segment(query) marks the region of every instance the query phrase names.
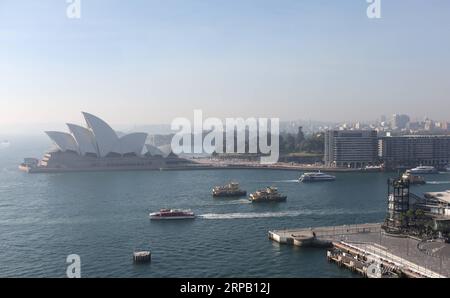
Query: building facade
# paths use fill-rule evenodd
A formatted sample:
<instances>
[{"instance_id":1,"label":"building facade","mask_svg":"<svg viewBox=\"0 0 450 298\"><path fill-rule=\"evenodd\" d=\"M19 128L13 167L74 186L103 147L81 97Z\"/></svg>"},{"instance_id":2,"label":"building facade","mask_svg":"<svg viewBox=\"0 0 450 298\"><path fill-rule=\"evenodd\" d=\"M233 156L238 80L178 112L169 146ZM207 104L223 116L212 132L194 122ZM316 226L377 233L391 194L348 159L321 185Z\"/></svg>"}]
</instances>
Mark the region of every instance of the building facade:
<instances>
[{"instance_id":1,"label":"building facade","mask_svg":"<svg viewBox=\"0 0 450 298\"><path fill-rule=\"evenodd\" d=\"M379 139L379 154L382 161L387 169L408 168L419 166L433 166L441 169L450 163L450 136L398 136L396 137L384 137Z\"/></svg>"},{"instance_id":2,"label":"building facade","mask_svg":"<svg viewBox=\"0 0 450 298\"><path fill-rule=\"evenodd\" d=\"M449 220L450 218L450 190L446 190L448 191L438 192L431 192L425 193L426 203L424 207L425 207L427 212L429 212L438 216L443 216L448 217Z\"/></svg>"},{"instance_id":3,"label":"building facade","mask_svg":"<svg viewBox=\"0 0 450 298\"><path fill-rule=\"evenodd\" d=\"M373 130L330 130L325 133L325 148L324 161L327 167L362 168L368 166L372 166L378 164L378 145L377 132Z\"/></svg>"}]
</instances>

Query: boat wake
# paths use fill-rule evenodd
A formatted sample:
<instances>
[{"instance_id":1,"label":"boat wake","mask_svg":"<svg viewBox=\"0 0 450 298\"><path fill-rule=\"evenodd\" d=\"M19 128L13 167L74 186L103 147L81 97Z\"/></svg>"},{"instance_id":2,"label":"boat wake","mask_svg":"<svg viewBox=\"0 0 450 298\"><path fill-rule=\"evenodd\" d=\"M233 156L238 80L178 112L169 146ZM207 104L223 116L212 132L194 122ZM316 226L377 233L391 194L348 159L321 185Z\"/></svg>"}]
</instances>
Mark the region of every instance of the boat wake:
<instances>
[{"instance_id":1,"label":"boat wake","mask_svg":"<svg viewBox=\"0 0 450 298\"><path fill-rule=\"evenodd\" d=\"M253 213L223 213L225 214L213 213L200 215L199 218L214 220L227 219L243 219L262 218L285 217L293 217L298 216L304 214L304 212L298 211L288 211L284 212L275 212Z\"/></svg>"},{"instance_id":2,"label":"boat wake","mask_svg":"<svg viewBox=\"0 0 450 298\"><path fill-rule=\"evenodd\" d=\"M427 181L427 184L437 185L446 184L450 184L450 181Z\"/></svg>"},{"instance_id":3,"label":"boat wake","mask_svg":"<svg viewBox=\"0 0 450 298\"><path fill-rule=\"evenodd\" d=\"M287 180L273 181L276 183L297 183L300 181L297 179L293 179L295 180Z\"/></svg>"},{"instance_id":4,"label":"boat wake","mask_svg":"<svg viewBox=\"0 0 450 298\"><path fill-rule=\"evenodd\" d=\"M328 210L330 211L322 210L290 210L292 211L272 212L264 212L258 213L254 212L244 213L211 213L199 215L198 217L203 219L214 220L244 219L267 218L293 217L304 215L332 215L355 214L362 214L375 213L379 213L378 211L364 212L359 212L340 210Z\"/></svg>"},{"instance_id":5,"label":"boat wake","mask_svg":"<svg viewBox=\"0 0 450 298\"><path fill-rule=\"evenodd\" d=\"M298 183L299 181L298 179L295 179L291 180L285 180L269 181L256 181L259 183L271 184L274 183Z\"/></svg>"}]
</instances>

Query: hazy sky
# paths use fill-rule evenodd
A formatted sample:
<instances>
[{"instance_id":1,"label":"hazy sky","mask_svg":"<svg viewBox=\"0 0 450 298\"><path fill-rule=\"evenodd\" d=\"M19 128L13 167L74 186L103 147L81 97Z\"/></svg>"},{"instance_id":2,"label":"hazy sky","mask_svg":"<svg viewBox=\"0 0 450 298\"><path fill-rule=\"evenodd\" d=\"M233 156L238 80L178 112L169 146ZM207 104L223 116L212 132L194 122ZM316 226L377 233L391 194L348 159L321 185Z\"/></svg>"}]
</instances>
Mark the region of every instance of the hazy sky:
<instances>
[{"instance_id":1,"label":"hazy sky","mask_svg":"<svg viewBox=\"0 0 450 298\"><path fill-rule=\"evenodd\" d=\"M450 0L382 0L382 20L367 19L367 0L272 0L162 0L156 1L82 0L81 20L66 18L66 0L0 0L0 125L43 122L82 122L80 111L87 111L98 115L112 123L170 123L174 117L183 116L192 117L193 109L203 109L205 115L218 117L261 116L280 117L285 120L312 119L333 121L375 119L384 114L407 113L415 117L428 116L435 119L450 119Z\"/></svg>"}]
</instances>

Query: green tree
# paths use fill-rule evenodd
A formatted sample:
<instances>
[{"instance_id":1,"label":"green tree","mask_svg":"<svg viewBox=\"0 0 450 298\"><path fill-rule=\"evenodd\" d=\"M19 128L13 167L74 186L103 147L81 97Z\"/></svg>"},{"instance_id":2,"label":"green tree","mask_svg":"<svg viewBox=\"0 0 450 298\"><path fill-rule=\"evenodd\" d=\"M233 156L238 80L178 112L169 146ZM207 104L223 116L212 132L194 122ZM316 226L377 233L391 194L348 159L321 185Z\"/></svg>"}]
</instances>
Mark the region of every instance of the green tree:
<instances>
[{"instance_id":1,"label":"green tree","mask_svg":"<svg viewBox=\"0 0 450 298\"><path fill-rule=\"evenodd\" d=\"M415 214L414 210L410 209L406 212L405 218L406 217L407 222L410 224L415 221Z\"/></svg>"},{"instance_id":2,"label":"green tree","mask_svg":"<svg viewBox=\"0 0 450 298\"><path fill-rule=\"evenodd\" d=\"M296 142L295 138L292 134L288 134L286 138L286 150L289 152L294 152L296 148Z\"/></svg>"},{"instance_id":3,"label":"green tree","mask_svg":"<svg viewBox=\"0 0 450 298\"><path fill-rule=\"evenodd\" d=\"M305 140L302 147L302 151L312 152L319 153L323 153L324 151L324 142L325 138L323 133L318 133L312 135Z\"/></svg>"},{"instance_id":4,"label":"green tree","mask_svg":"<svg viewBox=\"0 0 450 298\"><path fill-rule=\"evenodd\" d=\"M298 130L295 141L295 147L296 151L301 151L304 143L305 141L305 136L303 132L303 127L299 126L301 127L298 127Z\"/></svg>"}]
</instances>

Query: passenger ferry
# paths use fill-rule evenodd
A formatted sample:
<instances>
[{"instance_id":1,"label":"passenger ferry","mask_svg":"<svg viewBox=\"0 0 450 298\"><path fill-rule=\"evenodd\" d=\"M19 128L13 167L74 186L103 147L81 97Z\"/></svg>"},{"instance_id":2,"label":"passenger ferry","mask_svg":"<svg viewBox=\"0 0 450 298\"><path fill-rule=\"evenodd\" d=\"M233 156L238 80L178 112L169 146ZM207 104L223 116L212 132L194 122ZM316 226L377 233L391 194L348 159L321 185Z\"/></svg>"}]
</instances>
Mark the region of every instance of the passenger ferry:
<instances>
[{"instance_id":1,"label":"passenger ferry","mask_svg":"<svg viewBox=\"0 0 450 298\"><path fill-rule=\"evenodd\" d=\"M402 179L409 182L410 184L415 185L421 185L426 184L426 180L421 176L416 175L412 174L409 170L402 175Z\"/></svg>"},{"instance_id":2,"label":"passenger ferry","mask_svg":"<svg viewBox=\"0 0 450 298\"><path fill-rule=\"evenodd\" d=\"M431 166L421 166L414 168L410 170L410 173L413 174L434 174L438 173L438 171L435 167Z\"/></svg>"},{"instance_id":3,"label":"passenger ferry","mask_svg":"<svg viewBox=\"0 0 450 298\"><path fill-rule=\"evenodd\" d=\"M212 189L212 193L213 197L239 197L246 196L247 192L244 190L240 189L239 183L235 182L232 182L224 186L216 186Z\"/></svg>"},{"instance_id":4,"label":"passenger ferry","mask_svg":"<svg viewBox=\"0 0 450 298\"><path fill-rule=\"evenodd\" d=\"M249 200L253 202L282 202L287 200L287 196L278 193L278 189L275 187L267 187L267 188L263 190L259 190L249 195Z\"/></svg>"},{"instance_id":5,"label":"passenger ferry","mask_svg":"<svg viewBox=\"0 0 450 298\"><path fill-rule=\"evenodd\" d=\"M191 210L171 209L162 209L158 212L150 213L149 216L151 220L166 220L185 219L195 219L195 215Z\"/></svg>"},{"instance_id":6,"label":"passenger ferry","mask_svg":"<svg viewBox=\"0 0 450 298\"><path fill-rule=\"evenodd\" d=\"M299 182L315 182L328 181L332 181L336 180L336 177L334 176L319 172L311 172L309 173L305 173L299 178Z\"/></svg>"},{"instance_id":7,"label":"passenger ferry","mask_svg":"<svg viewBox=\"0 0 450 298\"><path fill-rule=\"evenodd\" d=\"M25 172L29 172L31 168L32 169L37 168L39 164L39 160L35 158L25 158L23 162L19 165L19 169Z\"/></svg>"}]
</instances>

